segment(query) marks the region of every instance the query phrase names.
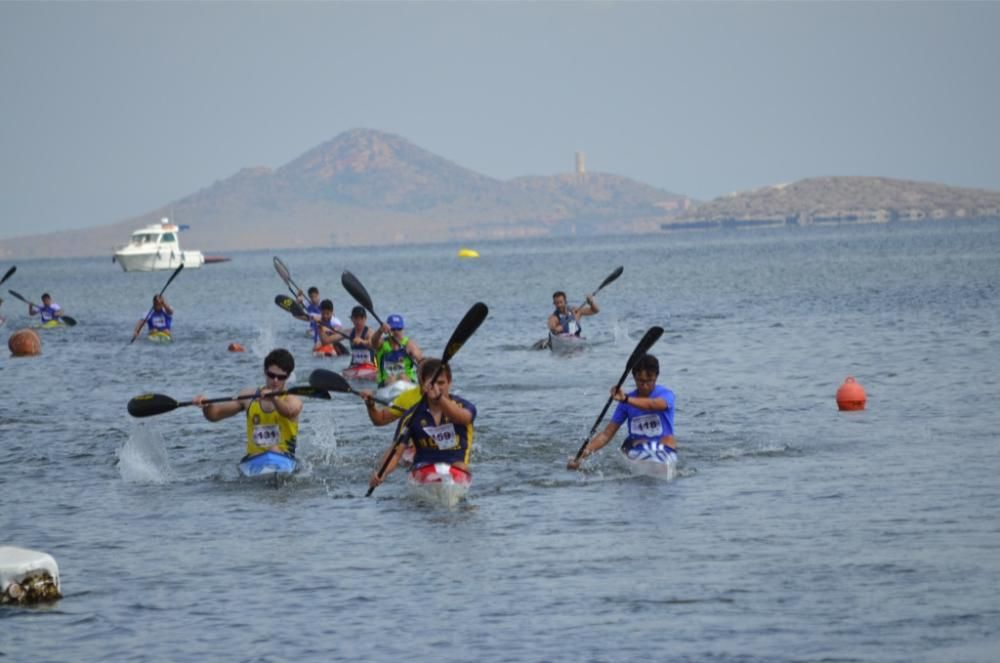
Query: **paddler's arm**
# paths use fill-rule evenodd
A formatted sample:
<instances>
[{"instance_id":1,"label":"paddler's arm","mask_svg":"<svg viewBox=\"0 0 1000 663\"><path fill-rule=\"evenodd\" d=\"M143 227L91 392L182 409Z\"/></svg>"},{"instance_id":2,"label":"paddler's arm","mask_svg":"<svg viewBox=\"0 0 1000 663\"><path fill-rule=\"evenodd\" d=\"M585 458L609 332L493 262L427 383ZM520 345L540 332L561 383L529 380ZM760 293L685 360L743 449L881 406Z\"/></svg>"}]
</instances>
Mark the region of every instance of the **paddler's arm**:
<instances>
[{"instance_id":1,"label":"paddler's arm","mask_svg":"<svg viewBox=\"0 0 1000 663\"><path fill-rule=\"evenodd\" d=\"M441 398L438 403L444 415L453 423L457 425L464 426L472 423L475 414L450 398Z\"/></svg>"},{"instance_id":2,"label":"paddler's arm","mask_svg":"<svg viewBox=\"0 0 1000 663\"><path fill-rule=\"evenodd\" d=\"M421 350L414 340L410 339L406 347L407 352L415 363L420 362L423 358L422 352Z\"/></svg>"},{"instance_id":3,"label":"paddler's arm","mask_svg":"<svg viewBox=\"0 0 1000 663\"><path fill-rule=\"evenodd\" d=\"M664 411L668 409L668 405L665 399L657 397L656 398L648 397L641 397L633 395L627 395L619 388L613 392L613 399L619 402L624 402L638 409L650 411Z\"/></svg>"},{"instance_id":4,"label":"paddler's arm","mask_svg":"<svg viewBox=\"0 0 1000 663\"><path fill-rule=\"evenodd\" d=\"M134 332L133 336L138 336L143 326L146 324L147 320L143 319L144 320L139 320L134 330Z\"/></svg>"},{"instance_id":5,"label":"paddler's arm","mask_svg":"<svg viewBox=\"0 0 1000 663\"><path fill-rule=\"evenodd\" d=\"M562 328L560 324L558 318L555 314L551 314L548 318L548 329L554 334L558 334L562 333Z\"/></svg>"},{"instance_id":6,"label":"paddler's arm","mask_svg":"<svg viewBox=\"0 0 1000 663\"><path fill-rule=\"evenodd\" d=\"M393 446L386 450L380 457L377 465L371 476L368 487L373 488L381 484L396 468L405 446L406 442L397 443L394 441ZM388 454L391 454L389 462L386 466L384 474L380 477L379 472Z\"/></svg>"},{"instance_id":7,"label":"paddler's arm","mask_svg":"<svg viewBox=\"0 0 1000 663\"><path fill-rule=\"evenodd\" d=\"M388 333L388 328L387 324L383 324L375 330L370 338L371 338L370 342L373 349L381 347L383 336Z\"/></svg>"},{"instance_id":8,"label":"paddler's arm","mask_svg":"<svg viewBox=\"0 0 1000 663\"><path fill-rule=\"evenodd\" d=\"M215 422L235 415L242 411L245 407L248 398L232 401L217 403L204 404L205 397L199 394L192 399L192 403L201 409L205 418L210 421ZM255 395L256 389L246 389L240 392L239 396L245 396L249 397Z\"/></svg>"},{"instance_id":9,"label":"paddler's arm","mask_svg":"<svg viewBox=\"0 0 1000 663\"><path fill-rule=\"evenodd\" d=\"M573 313L577 319L587 316L597 314L600 310L592 295L588 295L586 299L586 304L574 310Z\"/></svg>"},{"instance_id":10,"label":"paddler's arm","mask_svg":"<svg viewBox=\"0 0 1000 663\"><path fill-rule=\"evenodd\" d=\"M390 408L384 408L380 409L375 407L375 403L372 399L373 393L369 390L363 390L358 393L365 402L366 410L370 420L375 426L382 426L387 425L398 419L400 415L394 410Z\"/></svg>"},{"instance_id":11,"label":"paddler's arm","mask_svg":"<svg viewBox=\"0 0 1000 663\"><path fill-rule=\"evenodd\" d=\"M272 391L267 389L263 389L260 396L261 400L266 399L270 401L279 415L291 421L297 421L302 409L303 403L301 399L293 394L288 394L280 398L274 397Z\"/></svg>"},{"instance_id":12,"label":"paddler's arm","mask_svg":"<svg viewBox=\"0 0 1000 663\"><path fill-rule=\"evenodd\" d=\"M567 469L575 470L579 469L581 461L607 445L617 432L620 425L613 422L609 422L604 429L590 440L584 447L579 459L573 458L567 464Z\"/></svg>"}]
</instances>

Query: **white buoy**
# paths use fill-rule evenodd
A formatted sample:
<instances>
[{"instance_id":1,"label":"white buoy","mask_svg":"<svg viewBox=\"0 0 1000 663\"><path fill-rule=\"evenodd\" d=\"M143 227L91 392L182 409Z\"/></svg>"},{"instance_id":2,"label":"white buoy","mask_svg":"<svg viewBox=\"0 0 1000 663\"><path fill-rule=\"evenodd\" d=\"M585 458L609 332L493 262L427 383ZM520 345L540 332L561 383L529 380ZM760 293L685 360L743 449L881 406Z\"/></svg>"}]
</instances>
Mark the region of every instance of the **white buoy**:
<instances>
[{"instance_id":1,"label":"white buoy","mask_svg":"<svg viewBox=\"0 0 1000 663\"><path fill-rule=\"evenodd\" d=\"M0 604L24 604L55 600L61 597L58 566L54 558L47 553L10 546L0 546Z\"/></svg>"}]
</instances>

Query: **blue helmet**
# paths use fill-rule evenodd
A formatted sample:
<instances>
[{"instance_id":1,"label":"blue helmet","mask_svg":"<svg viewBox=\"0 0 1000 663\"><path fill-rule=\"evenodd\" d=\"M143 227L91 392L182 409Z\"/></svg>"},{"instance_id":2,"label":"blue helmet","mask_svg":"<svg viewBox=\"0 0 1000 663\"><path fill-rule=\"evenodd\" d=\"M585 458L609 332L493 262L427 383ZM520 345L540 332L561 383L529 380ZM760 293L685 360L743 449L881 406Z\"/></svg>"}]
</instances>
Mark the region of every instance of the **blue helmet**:
<instances>
[{"instance_id":1,"label":"blue helmet","mask_svg":"<svg viewBox=\"0 0 1000 663\"><path fill-rule=\"evenodd\" d=\"M402 316L398 314L390 314L387 319L387 323L391 329L405 329L404 321Z\"/></svg>"}]
</instances>

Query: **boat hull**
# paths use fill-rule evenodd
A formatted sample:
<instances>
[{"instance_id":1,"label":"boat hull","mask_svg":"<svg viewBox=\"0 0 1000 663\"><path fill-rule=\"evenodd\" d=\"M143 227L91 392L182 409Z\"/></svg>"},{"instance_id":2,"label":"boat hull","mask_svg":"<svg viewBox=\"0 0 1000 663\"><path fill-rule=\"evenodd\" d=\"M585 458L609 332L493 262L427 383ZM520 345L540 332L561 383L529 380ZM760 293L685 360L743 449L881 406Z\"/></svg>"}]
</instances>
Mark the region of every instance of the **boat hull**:
<instances>
[{"instance_id":1,"label":"boat hull","mask_svg":"<svg viewBox=\"0 0 1000 663\"><path fill-rule=\"evenodd\" d=\"M171 333L162 331L152 331L146 337L149 342L159 344L167 344L172 343L173 339Z\"/></svg>"},{"instance_id":2,"label":"boat hull","mask_svg":"<svg viewBox=\"0 0 1000 663\"><path fill-rule=\"evenodd\" d=\"M148 271L171 270L176 269L179 265L184 264L185 269L200 268L205 262L203 254L199 251L183 251L179 253L169 250L151 251L131 251L127 248L115 252L114 259L126 272L135 271Z\"/></svg>"},{"instance_id":3,"label":"boat hull","mask_svg":"<svg viewBox=\"0 0 1000 663\"><path fill-rule=\"evenodd\" d=\"M410 470L408 477L408 484L411 494L423 501L447 507L454 507L459 501L465 497L471 484L471 474L448 463L435 463Z\"/></svg>"},{"instance_id":4,"label":"boat hull","mask_svg":"<svg viewBox=\"0 0 1000 663\"><path fill-rule=\"evenodd\" d=\"M639 476L647 476L660 479L669 480L676 476L678 459L677 452L656 441L647 441L625 448L620 448L620 456L632 474Z\"/></svg>"},{"instance_id":5,"label":"boat hull","mask_svg":"<svg viewBox=\"0 0 1000 663\"><path fill-rule=\"evenodd\" d=\"M275 475L291 475L297 467L297 462L295 458L287 455L271 451L267 451L257 455L245 457L241 460L238 466L240 473L245 477L265 477Z\"/></svg>"},{"instance_id":6,"label":"boat hull","mask_svg":"<svg viewBox=\"0 0 1000 663\"><path fill-rule=\"evenodd\" d=\"M588 345L588 341L583 337L570 334L554 334L550 333L548 347L553 353L560 354L570 354L580 352L586 349Z\"/></svg>"},{"instance_id":7,"label":"boat hull","mask_svg":"<svg viewBox=\"0 0 1000 663\"><path fill-rule=\"evenodd\" d=\"M342 372L343 377L351 383L364 383L365 387L369 387L377 381L377 367L373 364L367 363L348 366Z\"/></svg>"},{"instance_id":8,"label":"boat hull","mask_svg":"<svg viewBox=\"0 0 1000 663\"><path fill-rule=\"evenodd\" d=\"M374 395L381 400L391 401L401 394L418 386L407 380L398 380L377 390Z\"/></svg>"}]
</instances>

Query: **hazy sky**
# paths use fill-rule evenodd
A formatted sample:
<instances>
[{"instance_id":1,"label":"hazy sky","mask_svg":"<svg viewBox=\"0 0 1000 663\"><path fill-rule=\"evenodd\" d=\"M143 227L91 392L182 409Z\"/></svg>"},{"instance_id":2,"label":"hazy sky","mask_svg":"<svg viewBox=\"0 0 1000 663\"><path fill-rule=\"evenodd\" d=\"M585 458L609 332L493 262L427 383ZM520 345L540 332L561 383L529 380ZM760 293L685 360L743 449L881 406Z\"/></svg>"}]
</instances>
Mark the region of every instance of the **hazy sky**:
<instances>
[{"instance_id":1,"label":"hazy sky","mask_svg":"<svg viewBox=\"0 0 1000 663\"><path fill-rule=\"evenodd\" d=\"M192 193L249 166L278 167L343 131L361 127L395 133L438 155L496 179L570 172L576 150L586 152L588 170L618 174L700 199L818 175L875 175L1000 190L1000 2L784 3L496 3L0 2L0 238L118 222Z\"/></svg>"}]
</instances>

